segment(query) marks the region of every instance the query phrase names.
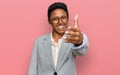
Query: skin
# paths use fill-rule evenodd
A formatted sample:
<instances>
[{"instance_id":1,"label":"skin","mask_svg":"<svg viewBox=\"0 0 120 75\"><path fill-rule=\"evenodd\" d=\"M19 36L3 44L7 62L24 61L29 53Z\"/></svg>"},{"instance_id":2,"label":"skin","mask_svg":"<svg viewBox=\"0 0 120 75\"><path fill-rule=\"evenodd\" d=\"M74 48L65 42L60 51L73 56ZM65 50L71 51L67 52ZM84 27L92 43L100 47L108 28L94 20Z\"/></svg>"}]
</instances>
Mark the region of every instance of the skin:
<instances>
[{"instance_id":1,"label":"skin","mask_svg":"<svg viewBox=\"0 0 120 75\"><path fill-rule=\"evenodd\" d=\"M76 15L74 21L74 25L70 27L68 27L68 22L69 18L66 13L63 9L56 9L52 11L50 18L51 19L55 17L61 18L59 17L63 16L67 16L68 17L66 22L63 22L60 18L58 22L59 23L54 24L52 20L49 20L49 23L52 25L53 31L52 35L54 40L56 41L54 42L58 42L58 41L64 34L68 35L65 37L65 42L68 43L70 43L78 45L82 44L83 40L83 36L81 32L80 31L78 24L78 15ZM64 26L61 30L59 27L59 26Z\"/></svg>"}]
</instances>

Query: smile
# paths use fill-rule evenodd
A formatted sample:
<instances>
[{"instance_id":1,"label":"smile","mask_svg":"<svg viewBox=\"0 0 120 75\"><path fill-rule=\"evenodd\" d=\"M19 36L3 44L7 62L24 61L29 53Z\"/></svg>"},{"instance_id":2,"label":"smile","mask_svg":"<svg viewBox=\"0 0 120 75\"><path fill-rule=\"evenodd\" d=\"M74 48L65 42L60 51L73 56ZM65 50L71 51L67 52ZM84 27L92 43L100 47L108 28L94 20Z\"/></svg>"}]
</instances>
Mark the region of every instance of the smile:
<instances>
[{"instance_id":1,"label":"smile","mask_svg":"<svg viewBox=\"0 0 120 75\"><path fill-rule=\"evenodd\" d=\"M60 30L64 29L64 26L58 26L58 27Z\"/></svg>"}]
</instances>

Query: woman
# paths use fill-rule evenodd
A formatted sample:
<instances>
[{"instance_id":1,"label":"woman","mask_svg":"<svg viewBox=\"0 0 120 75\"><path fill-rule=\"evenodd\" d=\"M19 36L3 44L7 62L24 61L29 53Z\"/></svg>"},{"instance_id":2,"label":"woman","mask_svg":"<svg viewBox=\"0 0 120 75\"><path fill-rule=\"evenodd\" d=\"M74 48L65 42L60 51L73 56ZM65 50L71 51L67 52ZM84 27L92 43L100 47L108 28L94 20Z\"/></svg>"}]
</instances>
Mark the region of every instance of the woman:
<instances>
[{"instance_id":1,"label":"woman","mask_svg":"<svg viewBox=\"0 0 120 75\"><path fill-rule=\"evenodd\" d=\"M86 35L80 31L78 24L78 15L75 16L74 25L72 27L68 27L69 15L68 10L66 4L60 2L56 2L56 3L51 4L48 9L48 21L51 25L53 30L52 31L50 34L47 34L38 38L35 40L35 44L33 49L32 56L30 64L29 73L28 75L77 75L76 71L75 60L76 55L84 55L86 52L88 48L88 40Z\"/></svg>"}]
</instances>

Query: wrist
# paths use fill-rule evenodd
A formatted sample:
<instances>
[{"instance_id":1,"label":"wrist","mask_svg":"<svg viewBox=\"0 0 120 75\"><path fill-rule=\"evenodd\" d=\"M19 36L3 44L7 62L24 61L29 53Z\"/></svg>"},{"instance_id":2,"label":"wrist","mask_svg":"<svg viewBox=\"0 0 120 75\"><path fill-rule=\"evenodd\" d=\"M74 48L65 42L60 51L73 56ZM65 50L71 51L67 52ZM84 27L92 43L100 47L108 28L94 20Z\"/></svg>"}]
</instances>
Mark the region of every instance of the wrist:
<instances>
[{"instance_id":1,"label":"wrist","mask_svg":"<svg viewBox=\"0 0 120 75\"><path fill-rule=\"evenodd\" d=\"M82 45L83 41L82 42L78 44L74 44L75 46L79 46Z\"/></svg>"}]
</instances>

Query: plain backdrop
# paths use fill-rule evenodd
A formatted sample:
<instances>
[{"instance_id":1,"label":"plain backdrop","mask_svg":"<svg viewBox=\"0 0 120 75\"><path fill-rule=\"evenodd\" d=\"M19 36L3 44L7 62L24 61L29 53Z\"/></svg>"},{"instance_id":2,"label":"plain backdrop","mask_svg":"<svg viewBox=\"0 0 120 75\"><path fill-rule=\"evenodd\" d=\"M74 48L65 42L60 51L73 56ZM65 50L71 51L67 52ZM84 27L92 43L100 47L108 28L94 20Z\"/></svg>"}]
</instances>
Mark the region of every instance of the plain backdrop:
<instances>
[{"instance_id":1,"label":"plain backdrop","mask_svg":"<svg viewBox=\"0 0 120 75\"><path fill-rule=\"evenodd\" d=\"M88 53L84 56L77 57L76 61L77 65L76 64L77 68L78 75L120 75L120 1L118 0L0 0L0 75L27 75L31 56L32 49L33 47L34 41L36 38L48 33L51 31L51 25L48 23L47 18L47 9L50 4L56 1L58 1L65 2L68 6L70 17L69 21L69 25L73 26L73 21L75 14L79 14L79 26L81 30L81 31L86 33L89 39L90 44Z\"/></svg>"}]
</instances>

